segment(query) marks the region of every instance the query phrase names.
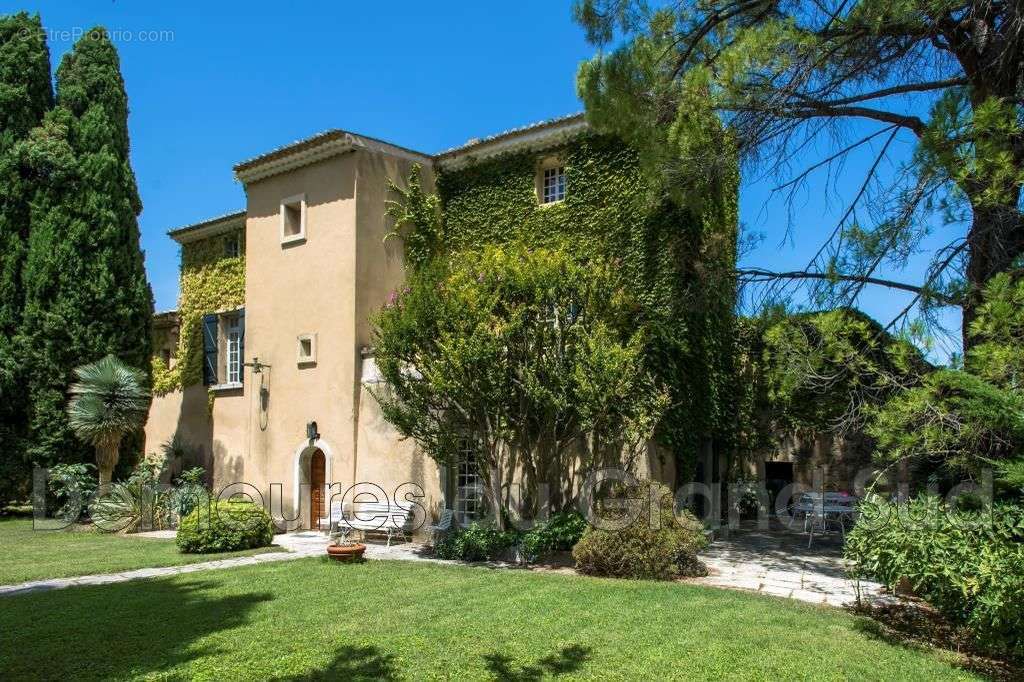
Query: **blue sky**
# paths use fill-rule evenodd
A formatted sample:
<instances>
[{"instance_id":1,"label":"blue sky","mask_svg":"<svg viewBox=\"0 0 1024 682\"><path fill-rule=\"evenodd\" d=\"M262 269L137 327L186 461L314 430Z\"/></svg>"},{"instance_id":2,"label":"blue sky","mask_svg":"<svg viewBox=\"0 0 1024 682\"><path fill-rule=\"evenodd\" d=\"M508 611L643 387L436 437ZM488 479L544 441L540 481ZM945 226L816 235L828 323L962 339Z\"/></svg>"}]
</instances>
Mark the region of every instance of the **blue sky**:
<instances>
[{"instance_id":1,"label":"blue sky","mask_svg":"<svg viewBox=\"0 0 1024 682\"><path fill-rule=\"evenodd\" d=\"M39 13L48 32L54 69L79 32L100 23L109 28L119 49L129 98L132 159L144 205L140 221L147 266L158 310L176 306L178 253L166 230L244 207L244 193L230 171L236 162L328 128L345 128L426 152L436 152L475 138L582 109L573 85L577 64L594 53L571 18L569 0L527 0L511 3L206 2L59 1L0 3L0 14L21 10ZM825 199L824 179L813 180L795 206L795 229L788 235L786 206L768 193L773 182L747 176L741 190L741 222L766 238L745 262L775 270L803 268L841 208ZM866 292L859 305L884 322L905 305L906 298L886 290ZM864 159L853 159L838 187L857 183ZM896 278L915 281L920 264Z\"/></svg>"}]
</instances>

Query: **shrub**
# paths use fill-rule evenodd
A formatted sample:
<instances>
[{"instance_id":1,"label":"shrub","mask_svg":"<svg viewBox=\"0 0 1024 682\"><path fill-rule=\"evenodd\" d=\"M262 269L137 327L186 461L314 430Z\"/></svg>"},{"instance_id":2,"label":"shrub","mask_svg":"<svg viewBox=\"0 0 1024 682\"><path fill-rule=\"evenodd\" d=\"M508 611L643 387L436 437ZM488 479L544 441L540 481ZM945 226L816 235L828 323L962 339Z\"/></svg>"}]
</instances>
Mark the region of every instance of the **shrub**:
<instances>
[{"instance_id":1,"label":"shrub","mask_svg":"<svg viewBox=\"0 0 1024 682\"><path fill-rule=\"evenodd\" d=\"M435 553L438 558L452 560L477 561L498 559L504 552L518 543L519 535L516 531L501 531L489 526L479 523L473 523L469 527L450 533L435 545Z\"/></svg>"},{"instance_id":2,"label":"shrub","mask_svg":"<svg viewBox=\"0 0 1024 682\"><path fill-rule=\"evenodd\" d=\"M579 513L575 511L568 511L554 514L546 521L538 524L522 535L520 539L520 544L523 555L526 560L532 562L538 560L547 554L554 551L569 551L580 540L587 527L586 519Z\"/></svg>"},{"instance_id":3,"label":"shrub","mask_svg":"<svg viewBox=\"0 0 1024 682\"><path fill-rule=\"evenodd\" d=\"M250 502L230 500L212 503L197 507L182 520L177 535L177 545L182 552L193 553L227 552L267 546L272 543L274 528L270 515L261 507Z\"/></svg>"},{"instance_id":4,"label":"shrub","mask_svg":"<svg viewBox=\"0 0 1024 682\"><path fill-rule=\"evenodd\" d=\"M705 570L695 554L707 544L702 524L688 511L677 515L673 512L673 497L665 486L657 485L651 488L651 494L657 497L659 518L652 519L644 513L628 526L620 530L614 530L589 527L573 549L577 570L586 574L621 578L666 580L677 576L702 574Z\"/></svg>"},{"instance_id":5,"label":"shrub","mask_svg":"<svg viewBox=\"0 0 1024 682\"><path fill-rule=\"evenodd\" d=\"M174 508L174 492L169 486L159 483L167 461L163 456L151 452L138 462L126 482L112 484L102 496L90 506L90 515L96 527L103 531L132 533L147 530L160 530L173 527L177 519Z\"/></svg>"},{"instance_id":6,"label":"shrub","mask_svg":"<svg viewBox=\"0 0 1024 682\"><path fill-rule=\"evenodd\" d=\"M90 515L96 527L101 531L131 533L148 530L160 530L172 527L176 518L171 505L172 492L167 487L130 478L128 482L111 484L107 492L90 506Z\"/></svg>"},{"instance_id":7,"label":"shrub","mask_svg":"<svg viewBox=\"0 0 1024 682\"><path fill-rule=\"evenodd\" d=\"M178 487L172 495L171 506L179 518L184 518L195 508L209 503L209 494L203 484L205 473L204 467L193 467L183 472L177 480Z\"/></svg>"},{"instance_id":8,"label":"shrub","mask_svg":"<svg viewBox=\"0 0 1024 682\"><path fill-rule=\"evenodd\" d=\"M953 622L968 627L982 648L1018 656L1024 655L1024 506L998 505L987 511L967 512L951 510L935 496L922 496L901 505L894 505L875 499L862 504L860 521L847 536L845 550L854 577L875 579L892 588L904 577L918 594Z\"/></svg>"},{"instance_id":9,"label":"shrub","mask_svg":"<svg viewBox=\"0 0 1024 682\"><path fill-rule=\"evenodd\" d=\"M85 508L86 501L96 488L95 469L91 464L77 463L73 464L57 464L50 468L48 481L50 490L57 498L61 505L56 511L57 516L69 522L77 521Z\"/></svg>"}]
</instances>

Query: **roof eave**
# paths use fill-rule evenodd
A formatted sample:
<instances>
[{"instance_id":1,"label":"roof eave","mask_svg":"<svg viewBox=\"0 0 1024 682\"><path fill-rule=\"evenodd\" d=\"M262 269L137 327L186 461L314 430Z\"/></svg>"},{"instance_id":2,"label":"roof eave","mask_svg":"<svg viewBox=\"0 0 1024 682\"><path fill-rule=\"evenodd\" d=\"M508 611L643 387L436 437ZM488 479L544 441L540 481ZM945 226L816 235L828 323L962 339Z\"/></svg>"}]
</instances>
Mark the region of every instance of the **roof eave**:
<instances>
[{"instance_id":1,"label":"roof eave","mask_svg":"<svg viewBox=\"0 0 1024 682\"><path fill-rule=\"evenodd\" d=\"M549 123L503 134L442 153L433 158L441 170L456 170L465 166L501 155L525 150L538 151L563 144L576 137L587 132L589 128L584 116L580 114Z\"/></svg>"},{"instance_id":2,"label":"roof eave","mask_svg":"<svg viewBox=\"0 0 1024 682\"><path fill-rule=\"evenodd\" d=\"M245 227L246 211L240 211L235 213L222 216L172 230L167 233L170 237L180 244L185 244L204 239Z\"/></svg>"}]
</instances>

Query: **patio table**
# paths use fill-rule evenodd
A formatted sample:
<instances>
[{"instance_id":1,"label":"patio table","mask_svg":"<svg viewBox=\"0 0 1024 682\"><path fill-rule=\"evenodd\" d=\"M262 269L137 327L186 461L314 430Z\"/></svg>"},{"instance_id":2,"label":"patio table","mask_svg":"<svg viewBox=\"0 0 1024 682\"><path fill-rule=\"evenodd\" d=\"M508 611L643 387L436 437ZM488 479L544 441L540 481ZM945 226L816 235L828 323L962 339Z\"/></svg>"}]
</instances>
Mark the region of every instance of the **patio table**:
<instances>
[{"instance_id":1,"label":"patio table","mask_svg":"<svg viewBox=\"0 0 1024 682\"><path fill-rule=\"evenodd\" d=\"M819 496L817 499L809 497L805 494L794 507L794 513L804 513L804 529L808 530L808 525L815 516L822 519L822 527L825 528L829 519L833 519L839 522L841 533L845 539L845 525L847 520L853 522L855 518L857 498L842 496L831 497L827 494L823 502ZM810 530L811 534L808 545L813 541L813 524ZM841 499L842 503L836 503Z\"/></svg>"}]
</instances>

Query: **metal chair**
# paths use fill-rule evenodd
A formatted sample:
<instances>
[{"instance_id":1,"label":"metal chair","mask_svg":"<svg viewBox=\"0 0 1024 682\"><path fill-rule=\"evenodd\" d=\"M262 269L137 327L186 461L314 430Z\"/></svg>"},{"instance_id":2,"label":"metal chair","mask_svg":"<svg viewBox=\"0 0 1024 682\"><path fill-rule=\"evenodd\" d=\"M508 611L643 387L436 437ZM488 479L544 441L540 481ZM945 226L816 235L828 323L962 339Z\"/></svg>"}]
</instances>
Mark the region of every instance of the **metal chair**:
<instances>
[{"instance_id":1,"label":"metal chair","mask_svg":"<svg viewBox=\"0 0 1024 682\"><path fill-rule=\"evenodd\" d=\"M444 509L441 514L437 523L433 525L428 526L427 530L430 534L432 544L436 543L437 537L446 533L451 530L452 523L454 519L454 510L450 509Z\"/></svg>"}]
</instances>

